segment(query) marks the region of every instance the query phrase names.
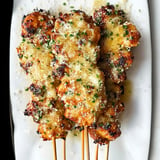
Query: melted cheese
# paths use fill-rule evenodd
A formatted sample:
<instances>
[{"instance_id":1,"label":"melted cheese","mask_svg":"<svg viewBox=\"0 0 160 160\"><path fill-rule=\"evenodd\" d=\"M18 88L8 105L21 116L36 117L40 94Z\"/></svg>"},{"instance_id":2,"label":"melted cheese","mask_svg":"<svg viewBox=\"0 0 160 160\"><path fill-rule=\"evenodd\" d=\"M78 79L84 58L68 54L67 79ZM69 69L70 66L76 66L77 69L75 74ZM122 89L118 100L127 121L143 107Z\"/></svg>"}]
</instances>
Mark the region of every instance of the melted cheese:
<instances>
[{"instance_id":1,"label":"melted cheese","mask_svg":"<svg viewBox=\"0 0 160 160\"><path fill-rule=\"evenodd\" d=\"M132 42L131 44L132 37L133 39L131 32L135 32L135 27L133 31L128 30L130 25L134 26L131 23L126 21L125 23L121 24L119 24L120 19L117 17L113 18L110 19L112 20L107 20L104 26L107 35L105 36L108 38L104 38L103 44L104 44L102 48L104 53L110 52L115 53L119 52L120 50L124 50L133 46Z\"/></svg>"},{"instance_id":2,"label":"melted cheese","mask_svg":"<svg viewBox=\"0 0 160 160\"><path fill-rule=\"evenodd\" d=\"M99 48L96 43L97 43L100 37L99 31L100 33L99 27L94 26L85 20L86 15L82 12L78 12L80 13L73 13L73 15L67 17L66 20L66 21L58 19L55 23L55 27L54 29L56 33L55 34L56 45L63 46L61 52L65 54L64 57L65 59L66 57L69 59L73 58L77 58L78 55L82 56L87 60L88 60L93 63L96 63L99 55Z\"/></svg>"},{"instance_id":3,"label":"melted cheese","mask_svg":"<svg viewBox=\"0 0 160 160\"><path fill-rule=\"evenodd\" d=\"M25 66L26 66L27 63L32 63L32 66L28 67L27 71L33 83L36 83L42 86L44 85L46 87L47 93L47 97L57 98L56 97L56 93L54 84L54 80L52 77L52 71L51 62L53 58L53 56L50 52L50 51L45 48L41 46L36 47L26 39L26 41L21 43L21 44L19 47L20 53L18 53L23 55L22 59L21 57L19 62Z\"/></svg>"}]
</instances>

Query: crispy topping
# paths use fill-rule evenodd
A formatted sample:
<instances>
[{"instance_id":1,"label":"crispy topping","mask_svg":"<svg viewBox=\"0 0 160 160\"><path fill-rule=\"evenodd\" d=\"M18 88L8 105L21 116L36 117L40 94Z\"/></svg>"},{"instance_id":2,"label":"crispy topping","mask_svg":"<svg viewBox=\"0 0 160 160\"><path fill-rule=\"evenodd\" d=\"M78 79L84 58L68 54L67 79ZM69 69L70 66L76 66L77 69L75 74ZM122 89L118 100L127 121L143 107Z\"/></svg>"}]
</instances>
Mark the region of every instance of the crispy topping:
<instances>
[{"instance_id":1,"label":"crispy topping","mask_svg":"<svg viewBox=\"0 0 160 160\"><path fill-rule=\"evenodd\" d=\"M121 133L120 128L120 123L118 122L119 114L124 111L124 104L120 98L124 92L124 88L122 83L126 78L126 72L133 63L133 56L130 48L138 46L140 35L137 29L132 23L128 21L123 10L119 10L117 6L116 7L107 3L107 5L102 7L94 13L93 18L80 10L73 10L69 13L59 13L59 17L56 18L48 12L41 9L33 12L24 16L22 20L22 41L17 49L19 61L22 68L30 78L32 82L26 90L31 92L31 98L24 112L24 115L33 117L34 122L39 123L37 133L45 140L50 140L54 137L59 138L65 138L69 130L76 129L83 130L84 126L88 126L90 135L94 139L94 143L105 144L119 137ZM64 1L63 6L68 5ZM69 7L73 9L74 5Z\"/></svg>"}]
</instances>

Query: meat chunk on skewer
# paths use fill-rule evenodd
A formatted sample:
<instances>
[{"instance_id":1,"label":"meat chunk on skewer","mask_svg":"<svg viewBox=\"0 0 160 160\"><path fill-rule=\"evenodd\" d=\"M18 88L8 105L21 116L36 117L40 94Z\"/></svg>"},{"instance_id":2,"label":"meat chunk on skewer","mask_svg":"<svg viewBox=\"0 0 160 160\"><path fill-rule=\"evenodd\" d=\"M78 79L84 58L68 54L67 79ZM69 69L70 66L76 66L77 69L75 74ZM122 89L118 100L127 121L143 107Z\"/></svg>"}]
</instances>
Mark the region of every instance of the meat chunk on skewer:
<instances>
[{"instance_id":1,"label":"meat chunk on skewer","mask_svg":"<svg viewBox=\"0 0 160 160\"><path fill-rule=\"evenodd\" d=\"M109 141L113 141L114 140L121 135L120 126L120 124L118 120L120 113L124 111L124 105L120 98L123 93L124 95L124 90L123 85L117 84L110 80L106 81L106 83L109 86L106 86L107 94L107 102L108 100L107 106L103 111L103 112L97 122L97 123L92 124L90 128L89 127L89 132L95 143L103 144L107 144Z\"/></svg>"},{"instance_id":2,"label":"meat chunk on skewer","mask_svg":"<svg viewBox=\"0 0 160 160\"><path fill-rule=\"evenodd\" d=\"M109 141L113 141L114 140L121 135L120 126L120 124L118 120L118 114L124 110L124 106L123 103L119 102L118 103L113 105L114 104L110 104L106 107L108 107L100 117L97 123L93 124L92 125L89 129L89 132L91 136L94 140L95 143L103 144L107 144Z\"/></svg>"},{"instance_id":3,"label":"meat chunk on skewer","mask_svg":"<svg viewBox=\"0 0 160 160\"><path fill-rule=\"evenodd\" d=\"M104 71L107 67L107 70L106 77L113 80L115 83L119 83L124 81L126 78L126 72L132 64L133 62L133 55L131 51L131 47L135 47L139 44L140 34L136 27L130 22L126 19L126 16L124 11L116 8L112 5L108 5L102 7L98 10L95 11L94 16L94 20L97 25L101 27L101 35L102 37L100 41L101 49L101 60L100 65Z\"/></svg>"},{"instance_id":4,"label":"meat chunk on skewer","mask_svg":"<svg viewBox=\"0 0 160 160\"><path fill-rule=\"evenodd\" d=\"M39 38L45 42L45 41L48 37L46 36L50 36L52 33L54 27L55 17L53 16L48 12L41 9L39 10L34 10L36 11L24 16L23 18L21 28L22 26L22 33L20 34L25 38L30 37L32 40L33 36Z\"/></svg>"},{"instance_id":5,"label":"meat chunk on skewer","mask_svg":"<svg viewBox=\"0 0 160 160\"><path fill-rule=\"evenodd\" d=\"M65 117L66 117L77 123L81 126L88 125L88 126L95 122L99 116L99 115L104 108L105 108L107 100L106 99L104 84L104 76L102 72L100 72L98 68L94 66L90 67L90 63L87 62L86 61L82 67L81 62L81 58L79 58L79 62L76 61L69 65L72 66L73 64L72 70L68 74L63 77L61 83L58 88L58 95L65 105Z\"/></svg>"},{"instance_id":6,"label":"meat chunk on skewer","mask_svg":"<svg viewBox=\"0 0 160 160\"><path fill-rule=\"evenodd\" d=\"M40 121L38 128L38 133L40 133L42 138L45 140L51 140L53 136L54 137L57 138L61 138L65 139L67 135L69 130L73 127L74 123L70 121L71 120L65 118L64 114L64 110L63 103L58 101L57 101L55 105L57 106L50 112L44 115Z\"/></svg>"}]
</instances>

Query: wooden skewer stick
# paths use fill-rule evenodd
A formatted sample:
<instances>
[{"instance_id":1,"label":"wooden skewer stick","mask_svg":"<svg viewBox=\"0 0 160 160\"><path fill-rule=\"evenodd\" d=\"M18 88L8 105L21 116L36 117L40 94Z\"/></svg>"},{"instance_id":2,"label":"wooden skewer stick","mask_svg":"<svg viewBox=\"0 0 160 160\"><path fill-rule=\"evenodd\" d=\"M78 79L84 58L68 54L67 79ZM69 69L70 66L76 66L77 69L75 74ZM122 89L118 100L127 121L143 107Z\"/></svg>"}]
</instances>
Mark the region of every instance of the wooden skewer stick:
<instances>
[{"instance_id":1,"label":"wooden skewer stick","mask_svg":"<svg viewBox=\"0 0 160 160\"><path fill-rule=\"evenodd\" d=\"M90 160L90 154L89 147L89 143L88 130L87 125L86 127L85 125L84 130L85 143L86 145L85 144L86 156L86 160Z\"/></svg>"},{"instance_id":2,"label":"wooden skewer stick","mask_svg":"<svg viewBox=\"0 0 160 160\"><path fill-rule=\"evenodd\" d=\"M53 150L53 160L57 160L56 145L56 141L55 137L52 137Z\"/></svg>"},{"instance_id":3,"label":"wooden skewer stick","mask_svg":"<svg viewBox=\"0 0 160 160\"><path fill-rule=\"evenodd\" d=\"M84 160L84 130L82 130L81 133L81 144L82 156L82 160Z\"/></svg>"},{"instance_id":4,"label":"wooden skewer stick","mask_svg":"<svg viewBox=\"0 0 160 160\"><path fill-rule=\"evenodd\" d=\"M95 155L95 160L98 160L98 152L99 144L96 144L96 148Z\"/></svg>"},{"instance_id":5,"label":"wooden skewer stick","mask_svg":"<svg viewBox=\"0 0 160 160\"><path fill-rule=\"evenodd\" d=\"M63 139L63 160L66 160L66 139Z\"/></svg>"},{"instance_id":6,"label":"wooden skewer stick","mask_svg":"<svg viewBox=\"0 0 160 160\"><path fill-rule=\"evenodd\" d=\"M108 144L106 146L106 160L108 160L109 156L109 141Z\"/></svg>"}]
</instances>

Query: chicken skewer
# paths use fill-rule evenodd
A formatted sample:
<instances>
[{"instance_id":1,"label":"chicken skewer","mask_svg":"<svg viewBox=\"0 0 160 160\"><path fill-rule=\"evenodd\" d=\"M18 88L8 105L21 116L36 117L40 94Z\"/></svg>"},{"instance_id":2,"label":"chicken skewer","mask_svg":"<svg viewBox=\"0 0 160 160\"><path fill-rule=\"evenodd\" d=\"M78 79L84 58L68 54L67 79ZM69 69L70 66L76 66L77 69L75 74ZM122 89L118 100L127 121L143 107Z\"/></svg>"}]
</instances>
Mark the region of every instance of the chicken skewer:
<instances>
[{"instance_id":1,"label":"chicken skewer","mask_svg":"<svg viewBox=\"0 0 160 160\"><path fill-rule=\"evenodd\" d=\"M72 12L74 13L68 14L64 14L66 15L61 14L59 19L56 20L54 29L55 31L55 61L54 65L55 69L55 76L61 77L61 83L58 87L57 92L58 90L58 95L64 103L65 108L65 116L75 122L80 126L84 126L84 131L82 131L82 160L84 159L84 140L85 142L87 159L89 159L89 147L87 126L88 126L96 120L96 117L100 111L98 107L100 106L98 103L101 102L101 109L105 106L106 100L104 93L105 93L105 89L103 83L104 82L103 75L95 65L98 58L98 48L96 45L98 41L97 38L99 39L99 28L95 27L90 17L87 17L84 12L76 11ZM57 69L57 66L61 66L59 65L63 66L63 74L56 73ZM98 84L91 82L90 76L93 80L98 82ZM104 100L101 100L99 97L102 93ZM94 110L94 106L98 106L96 110ZM80 24L76 21L82 20ZM80 25L76 28L75 25ZM84 28L88 28L85 31ZM70 41L66 39L71 39ZM94 48L91 50L89 49Z\"/></svg>"},{"instance_id":2,"label":"chicken skewer","mask_svg":"<svg viewBox=\"0 0 160 160\"><path fill-rule=\"evenodd\" d=\"M97 143L104 144L108 144L107 145L106 159L108 159L109 151L109 141L114 139L121 134L120 129L115 126L119 123L108 123L110 121L109 119L114 119L115 115L118 114L124 110L124 106L120 99L120 95L124 92L122 82L126 79L126 75L125 71L131 66L133 60L133 56L131 52L130 53L130 48L138 45L139 41L140 35L135 26L126 20L125 13L121 10L115 9L114 5L108 5L94 12L94 19L97 25L102 28L102 34L101 32L102 37L100 41L101 47L101 59L99 63L100 68L104 71L106 77L112 83L108 83L108 80L107 81L107 92L112 94L107 96L108 102L106 113L104 117L111 116L113 117L104 118L104 121L99 119L99 124L98 129L96 124L95 129L91 128L90 131L91 136L95 141ZM96 149L96 153L98 152L98 144L97 145ZM105 121L108 124L104 125ZM121 73L119 75L119 69ZM108 86L112 86L111 89ZM96 160L98 158L96 154ZM114 70L111 68L115 67ZM112 110L117 106L116 109ZM128 53L125 51L129 51ZM109 64L113 64L112 66ZM119 84L117 85L113 83ZM111 133L110 128L112 131ZM108 132L109 129L109 134Z\"/></svg>"},{"instance_id":3,"label":"chicken skewer","mask_svg":"<svg viewBox=\"0 0 160 160\"><path fill-rule=\"evenodd\" d=\"M67 130L69 130L73 127L70 121L66 120L63 114L64 111L62 107L62 103L57 101L56 91L56 81L52 75L52 68L50 65L54 56L51 50L52 43L51 36L54 26L55 18L48 13L42 10L39 11L36 11L24 17L22 21L22 33L23 41L17 49L21 67L25 70L27 75L29 75L33 82L26 90L29 90L31 93L31 101L27 104L27 108L24 113L25 115L33 117L33 120L39 124L37 133L41 134L44 140L52 140L53 144L53 151L54 159L57 160L56 145L56 138L65 138L67 134ZM66 159L65 146L65 139L63 146L64 156L64 160Z\"/></svg>"},{"instance_id":4,"label":"chicken skewer","mask_svg":"<svg viewBox=\"0 0 160 160\"><path fill-rule=\"evenodd\" d=\"M96 24L101 27L102 31L102 37L100 41L101 49L101 59L99 62L99 66L105 74L107 81L107 85L106 89L108 94L107 95L108 103L106 113L104 114L104 118L99 119L99 125L97 129L97 125L90 129L90 134L93 139L95 139L95 143L106 144L106 159L108 160L109 152L109 141L113 140L121 134L118 124L112 121L117 118L118 114L124 110L124 106L120 99L121 94L124 92L122 83L126 78L126 71L131 65L133 61L133 56L130 50L132 46L133 47L137 46L139 42L140 35L136 28L133 24L126 20L125 13L121 10L116 9L113 5L108 5L101 8L94 13L94 19ZM108 117L108 115L111 116L112 117ZM106 126L105 124L106 121Z\"/></svg>"},{"instance_id":5,"label":"chicken skewer","mask_svg":"<svg viewBox=\"0 0 160 160\"><path fill-rule=\"evenodd\" d=\"M117 9L112 5L108 4L107 6L104 6L98 10L95 11L94 16L94 20L97 25L101 27L102 31L102 37L100 41L101 49L101 58L99 62L100 68L104 71L106 79L107 79L106 84L107 96L108 102L105 113L101 116L96 125L90 131L91 137L94 138L96 143L104 144L111 140L113 140L121 134L118 124L115 119L118 119L118 115L124 110L124 104L121 102L120 97L123 92L123 87L122 82L127 78L125 73L127 69L131 66L133 60L131 52L131 47L137 46L139 42L140 34L134 25L126 19L125 14L122 10Z\"/></svg>"}]
</instances>

